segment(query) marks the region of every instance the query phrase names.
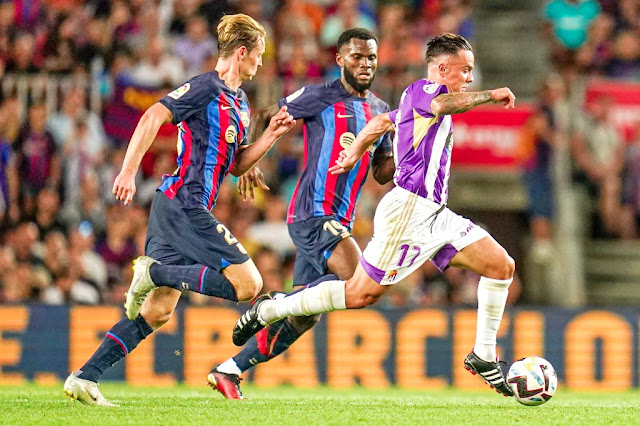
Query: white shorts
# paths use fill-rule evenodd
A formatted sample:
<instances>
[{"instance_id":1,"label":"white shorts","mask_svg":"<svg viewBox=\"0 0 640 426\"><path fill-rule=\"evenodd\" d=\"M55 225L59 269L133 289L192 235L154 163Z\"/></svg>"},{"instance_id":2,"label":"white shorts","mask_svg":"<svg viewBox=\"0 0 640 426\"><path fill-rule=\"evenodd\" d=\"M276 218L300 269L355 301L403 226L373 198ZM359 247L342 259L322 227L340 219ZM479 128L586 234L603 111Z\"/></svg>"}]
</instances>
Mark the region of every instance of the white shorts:
<instances>
[{"instance_id":1,"label":"white shorts","mask_svg":"<svg viewBox=\"0 0 640 426\"><path fill-rule=\"evenodd\" d=\"M417 269L427 260L431 260L440 271L444 271L455 254L467 246L489 235L486 231L469 220L453 212L444 205L439 205L402 188L396 187L383 197L376 210L374 221L374 236L365 249L360 261L368 275L377 282L383 285L390 285L400 281Z\"/></svg>"}]
</instances>

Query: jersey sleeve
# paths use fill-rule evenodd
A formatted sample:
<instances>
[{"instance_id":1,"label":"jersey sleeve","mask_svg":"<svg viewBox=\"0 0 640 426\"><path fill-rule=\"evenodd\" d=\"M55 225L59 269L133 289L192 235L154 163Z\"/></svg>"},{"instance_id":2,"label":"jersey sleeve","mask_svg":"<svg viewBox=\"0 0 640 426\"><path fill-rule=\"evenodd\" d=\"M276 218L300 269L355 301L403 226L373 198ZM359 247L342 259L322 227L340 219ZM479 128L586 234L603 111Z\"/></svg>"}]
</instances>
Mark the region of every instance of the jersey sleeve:
<instances>
[{"instance_id":1,"label":"jersey sleeve","mask_svg":"<svg viewBox=\"0 0 640 426\"><path fill-rule=\"evenodd\" d=\"M392 154L392 147L391 132L387 132L380 138L377 144L375 152L382 153L387 155ZM397 110L389 111L389 105L385 103L382 103L382 113L389 113L389 117L392 122L395 122L395 115L397 112Z\"/></svg>"},{"instance_id":2,"label":"jersey sleeve","mask_svg":"<svg viewBox=\"0 0 640 426\"><path fill-rule=\"evenodd\" d=\"M329 105L326 94L323 94L319 86L305 86L286 97L279 100L277 105L281 107L285 105L288 107L288 113L292 115L294 119L302 119L311 117L316 115L326 108Z\"/></svg>"},{"instance_id":3,"label":"jersey sleeve","mask_svg":"<svg viewBox=\"0 0 640 426\"><path fill-rule=\"evenodd\" d=\"M446 86L424 80L423 80L413 85L411 96L411 106L414 111L418 112L421 116L428 117L433 117L434 115L431 110L431 101L440 94L448 93Z\"/></svg>"},{"instance_id":4,"label":"jersey sleeve","mask_svg":"<svg viewBox=\"0 0 640 426\"><path fill-rule=\"evenodd\" d=\"M158 102L166 107L172 112L173 118L172 123L177 124L185 120L198 111L202 110L218 93L217 88L213 85L207 83L203 78L195 77L168 94Z\"/></svg>"},{"instance_id":5,"label":"jersey sleeve","mask_svg":"<svg viewBox=\"0 0 640 426\"><path fill-rule=\"evenodd\" d=\"M394 110L389 112L389 117L391 121L395 123L398 111L398 109L396 109Z\"/></svg>"}]
</instances>

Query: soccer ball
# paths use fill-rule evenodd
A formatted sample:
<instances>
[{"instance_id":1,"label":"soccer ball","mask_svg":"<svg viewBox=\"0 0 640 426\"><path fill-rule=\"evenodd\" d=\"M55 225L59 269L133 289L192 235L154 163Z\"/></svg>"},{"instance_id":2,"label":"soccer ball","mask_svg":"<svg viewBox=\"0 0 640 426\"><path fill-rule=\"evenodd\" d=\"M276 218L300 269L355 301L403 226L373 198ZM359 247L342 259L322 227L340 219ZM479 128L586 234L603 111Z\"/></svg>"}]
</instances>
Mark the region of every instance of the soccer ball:
<instances>
[{"instance_id":1,"label":"soccer ball","mask_svg":"<svg viewBox=\"0 0 640 426\"><path fill-rule=\"evenodd\" d=\"M515 399L522 404L530 406L534 406L542 404L549 400L557 390L557 375L552 365L546 360L540 357L534 356L521 359L513 363L508 372L507 381L513 390Z\"/></svg>"}]
</instances>

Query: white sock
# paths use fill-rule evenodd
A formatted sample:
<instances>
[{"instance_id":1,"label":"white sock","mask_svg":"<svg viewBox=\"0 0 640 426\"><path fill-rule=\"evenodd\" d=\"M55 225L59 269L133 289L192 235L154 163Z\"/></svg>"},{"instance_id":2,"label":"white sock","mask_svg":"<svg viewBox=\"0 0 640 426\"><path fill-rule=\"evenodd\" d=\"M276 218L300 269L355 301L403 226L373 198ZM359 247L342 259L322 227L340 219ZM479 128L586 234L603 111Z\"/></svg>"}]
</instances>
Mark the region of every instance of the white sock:
<instances>
[{"instance_id":1,"label":"white sock","mask_svg":"<svg viewBox=\"0 0 640 426\"><path fill-rule=\"evenodd\" d=\"M242 372L237 365L233 358L229 358L229 359L222 363L217 366L217 370L223 373L230 374L240 375L243 373Z\"/></svg>"},{"instance_id":2,"label":"white sock","mask_svg":"<svg viewBox=\"0 0 640 426\"><path fill-rule=\"evenodd\" d=\"M495 361L497 357L496 350L496 342L497 334L503 314L508 294L508 289L513 279L503 280L492 279L485 277L481 277L479 282L477 295L478 299L478 306L476 340L474 350L477 356L486 361Z\"/></svg>"},{"instance_id":3,"label":"white sock","mask_svg":"<svg viewBox=\"0 0 640 426\"><path fill-rule=\"evenodd\" d=\"M342 310L346 309L345 293L345 281L325 281L313 287L308 288L286 297L276 300L267 300L260 305L259 316L259 320L263 325L270 324L284 318L291 316L308 316L338 310Z\"/></svg>"}]
</instances>

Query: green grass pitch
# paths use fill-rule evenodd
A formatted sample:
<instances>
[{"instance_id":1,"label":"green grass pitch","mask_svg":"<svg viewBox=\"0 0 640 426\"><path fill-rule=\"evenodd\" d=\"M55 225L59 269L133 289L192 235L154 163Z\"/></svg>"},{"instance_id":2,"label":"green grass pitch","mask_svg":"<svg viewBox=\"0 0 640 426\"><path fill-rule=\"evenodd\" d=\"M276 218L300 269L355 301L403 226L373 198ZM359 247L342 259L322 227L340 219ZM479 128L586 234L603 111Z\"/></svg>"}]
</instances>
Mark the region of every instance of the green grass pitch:
<instances>
[{"instance_id":1,"label":"green grass pitch","mask_svg":"<svg viewBox=\"0 0 640 426\"><path fill-rule=\"evenodd\" d=\"M6 386L0 387L0 424L15 424L74 425L78 424L109 425L135 424L144 425L194 425L207 424L230 425L341 425L359 424L414 425L430 424L507 425L515 423L525 425L587 425L608 424L621 425L640 424L640 391L618 393L574 393L562 389L546 404L536 407L523 406L488 389L484 392L466 392L453 389L438 391L426 391L395 389L373 390L360 388L344 389L319 388L303 389L289 387L259 388L248 385L243 387L245 395L251 399L243 401L228 401L205 386L199 387L178 386L165 388L143 388L108 382L101 385L102 392L110 400L120 404L120 408L89 407L70 400L63 394L62 384L55 386L40 386L32 384L12 387Z\"/></svg>"}]
</instances>

